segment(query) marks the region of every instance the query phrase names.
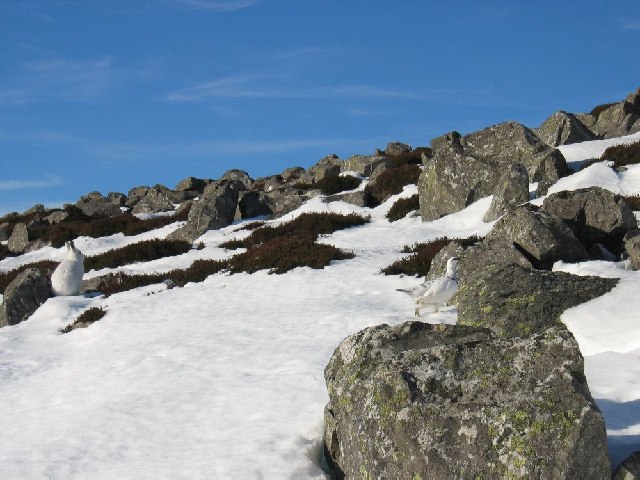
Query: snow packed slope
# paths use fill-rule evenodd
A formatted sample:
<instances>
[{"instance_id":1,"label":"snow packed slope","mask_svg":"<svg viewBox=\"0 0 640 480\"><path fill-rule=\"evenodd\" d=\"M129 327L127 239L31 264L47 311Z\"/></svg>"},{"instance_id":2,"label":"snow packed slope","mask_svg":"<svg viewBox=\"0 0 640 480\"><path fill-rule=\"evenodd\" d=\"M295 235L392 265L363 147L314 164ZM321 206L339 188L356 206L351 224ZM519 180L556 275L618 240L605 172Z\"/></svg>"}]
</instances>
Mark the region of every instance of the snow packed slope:
<instances>
[{"instance_id":1,"label":"snow packed slope","mask_svg":"<svg viewBox=\"0 0 640 480\"><path fill-rule=\"evenodd\" d=\"M108 297L58 297L49 299L28 321L0 329L0 394L5 408L0 409L0 470L2 478L190 478L329 478L320 466L323 411L327 396L322 372L334 349L344 337L363 328L381 323L394 324L414 319L412 300L395 289L415 286L421 279L381 275L379 270L399 258L402 246L443 236L458 237L487 233L493 225L481 222L491 198L482 199L466 209L430 223L413 216L390 224L383 216L396 199L416 193L412 185L373 211L340 202L325 204L319 196L274 224L311 211L355 212L371 216L371 223L327 235L320 240L354 252L355 259L337 262L322 270L299 268L283 275L256 274L212 275L205 282L168 290L164 285L152 285ZM558 262L553 268L577 274L593 274L620 278L620 284L609 294L566 311L562 317L581 345L591 392L605 414L614 464L640 445L640 326L636 320L640 305L640 272L629 271L624 262L586 262L571 265ZM206 248L175 257L119 268L130 272L154 272L186 267L196 258L223 258L233 254L217 247L222 241L249 233L234 225L202 236ZM591 184L640 192L640 172L633 167L613 178L601 163L571 176L556 188L572 189ZM162 238L181 225L177 223L136 237L81 238L75 244L86 254L95 254L148 238ZM75 319L81 311L92 306L105 306L108 315L92 326L62 336L57 331ZM49 248L0 262L1 271L44 258L61 259L64 250ZM599 141L561 148L572 163L596 156L603 145ZM423 313L423 321L456 323L455 307L433 314ZM87 273L89 277L114 270Z\"/></svg>"}]
</instances>

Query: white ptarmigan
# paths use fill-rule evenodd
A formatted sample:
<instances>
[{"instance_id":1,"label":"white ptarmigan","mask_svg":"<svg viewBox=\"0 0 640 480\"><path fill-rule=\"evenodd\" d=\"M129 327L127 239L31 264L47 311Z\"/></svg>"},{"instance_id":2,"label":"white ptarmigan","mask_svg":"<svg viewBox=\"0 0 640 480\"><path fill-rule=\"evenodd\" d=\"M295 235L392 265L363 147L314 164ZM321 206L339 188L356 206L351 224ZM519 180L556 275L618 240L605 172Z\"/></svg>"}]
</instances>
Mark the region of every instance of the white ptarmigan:
<instances>
[{"instance_id":1,"label":"white ptarmigan","mask_svg":"<svg viewBox=\"0 0 640 480\"><path fill-rule=\"evenodd\" d=\"M425 282L412 289L399 289L397 290L412 296L416 302L415 316L420 316L420 309L428 305L433 307L437 313L439 308L454 296L458 289L458 281L456 275L456 267L459 259L456 257L448 258L445 276L431 280Z\"/></svg>"},{"instance_id":2,"label":"white ptarmigan","mask_svg":"<svg viewBox=\"0 0 640 480\"><path fill-rule=\"evenodd\" d=\"M76 248L71 240L66 242L67 252L67 256L57 267L51 276L52 292L56 295L74 295L78 294L84 273L84 256L81 251Z\"/></svg>"}]
</instances>

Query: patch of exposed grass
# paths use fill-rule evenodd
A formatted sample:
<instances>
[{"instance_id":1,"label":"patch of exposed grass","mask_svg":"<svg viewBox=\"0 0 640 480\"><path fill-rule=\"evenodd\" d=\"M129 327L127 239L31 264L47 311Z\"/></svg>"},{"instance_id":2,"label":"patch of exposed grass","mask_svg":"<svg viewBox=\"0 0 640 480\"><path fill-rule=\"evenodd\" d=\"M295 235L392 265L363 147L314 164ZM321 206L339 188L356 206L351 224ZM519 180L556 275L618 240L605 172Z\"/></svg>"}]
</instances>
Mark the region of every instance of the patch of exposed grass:
<instances>
[{"instance_id":1,"label":"patch of exposed grass","mask_svg":"<svg viewBox=\"0 0 640 480\"><path fill-rule=\"evenodd\" d=\"M412 255L398 260L381 271L386 275L398 275L403 274L421 276L426 276L431 268L431 264L436 255L446 246L450 243L454 241L460 244L463 248L467 248L481 240L476 236L472 236L464 239L453 239L446 237L438 238L426 243L422 243L404 247L401 253L411 253Z\"/></svg>"},{"instance_id":2,"label":"patch of exposed grass","mask_svg":"<svg viewBox=\"0 0 640 480\"><path fill-rule=\"evenodd\" d=\"M180 240L153 239L128 245L122 248L111 250L98 255L87 257L84 263L86 272L93 269L113 268L138 262L144 262L166 257L179 255L187 252L192 249L191 243L186 241Z\"/></svg>"},{"instance_id":3,"label":"patch of exposed grass","mask_svg":"<svg viewBox=\"0 0 640 480\"><path fill-rule=\"evenodd\" d=\"M387 219L392 222L403 218L410 212L419 209L419 195L415 194L410 197L397 200L386 214Z\"/></svg>"},{"instance_id":4,"label":"patch of exposed grass","mask_svg":"<svg viewBox=\"0 0 640 480\"><path fill-rule=\"evenodd\" d=\"M640 142L635 142L635 143L615 145L607 148L600 157L601 160L606 160L613 161L613 168L617 170L621 167L640 163Z\"/></svg>"},{"instance_id":5,"label":"patch of exposed grass","mask_svg":"<svg viewBox=\"0 0 640 480\"><path fill-rule=\"evenodd\" d=\"M106 310L100 307L92 307L82 312L76 320L62 329L61 328L60 333L68 333L76 329L81 328L85 328L92 324L101 319L106 315Z\"/></svg>"},{"instance_id":6,"label":"patch of exposed grass","mask_svg":"<svg viewBox=\"0 0 640 480\"><path fill-rule=\"evenodd\" d=\"M275 227L263 226L255 230L247 237L241 240L231 240L219 245L223 248L231 249L242 248L248 248L280 237L293 236L310 238L312 241L316 239L318 235L331 233L343 229L367 223L370 220L355 214L344 215L333 213L305 213L291 221L282 224Z\"/></svg>"},{"instance_id":7,"label":"patch of exposed grass","mask_svg":"<svg viewBox=\"0 0 640 480\"><path fill-rule=\"evenodd\" d=\"M636 195L632 196L624 196L623 199L632 210L636 211L640 211L640 197L639 195Z\"/></svg>"},{"instance_id":8,"label":"patch of exposed grass","mask_svg":"<svg viewBox=\"0 0 640 480\"><path fill-rule=\"evenodd\" d=\"M25 270L31 268L37 268L43 271L48 277L52 274L59 262L44 260L23 265L17 268L0 274L0 293L4 293L7 286L21 273Z\"/></svg>"},{"instance_id":9,"label":"patch of exposed grass","mask_svg":"<svg viewBox=\"0 0 640 480\"><path fill-rule=\"evenodd\" d=\"M406 185L417 184L421 171L419 166L414 164L408 164L389 169L383 172L365 187L364 193L365 195L365 204L369 207L376 207L393 195L400 193Z\"/></svg>"}]
</instances>

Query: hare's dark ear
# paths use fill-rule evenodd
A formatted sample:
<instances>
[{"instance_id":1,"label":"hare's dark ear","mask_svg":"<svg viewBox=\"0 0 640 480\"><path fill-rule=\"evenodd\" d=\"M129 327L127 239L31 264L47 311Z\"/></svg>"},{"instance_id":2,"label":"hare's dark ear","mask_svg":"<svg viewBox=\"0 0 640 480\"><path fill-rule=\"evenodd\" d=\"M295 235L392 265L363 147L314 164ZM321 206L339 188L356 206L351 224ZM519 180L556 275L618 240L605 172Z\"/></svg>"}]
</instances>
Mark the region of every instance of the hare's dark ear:
<instances>
[{"instance_id":1,"label":"hare's dark ear","mask_svg":"<svg viewBox=\"0 0 640 480\"><path fill-rule=\"evenodd\" d=\"M73 240L72 240L67 243L69 243L69 247L71 250L75 250L75 248Z\"/></svg>"}]
</instances>

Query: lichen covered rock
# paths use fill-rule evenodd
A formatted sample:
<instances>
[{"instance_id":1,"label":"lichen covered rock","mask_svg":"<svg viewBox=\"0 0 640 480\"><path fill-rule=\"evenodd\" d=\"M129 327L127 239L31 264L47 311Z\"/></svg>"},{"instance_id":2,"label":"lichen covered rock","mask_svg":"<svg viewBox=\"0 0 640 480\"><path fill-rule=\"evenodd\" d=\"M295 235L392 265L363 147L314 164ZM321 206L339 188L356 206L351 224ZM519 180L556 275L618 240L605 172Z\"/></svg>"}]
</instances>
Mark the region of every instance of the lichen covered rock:
<instances>
[{"instance_id":1,"label":"lichen covered rock","mask_svg":"<svg viewBox=\"0 0 640 480\"><path fill-rule=\"evenodd\" d=\"M499 181L507 167L516 163L523 164L531 180L548 186L562 176L567 175L569 170L561 153L542 142L531 130L520 124L513 122L507 122L461 137L454 132L434 140L432 144L435 151L433 158L428 159L419 181L420 209L423 220L432 220L460 210L479 199L493 194Z\"/></svg>"},{"instance_id":2,"label":"lichen covered rock","mask_svg":"<svg viewBox=\"0 0 640 480\"><path fill-rule=\"evenodd\" d=\"M461 274L458 293L458 324L488 328L503 336L521 336L541 332L559 323L560 315L567 309L585 302L609 292L617 283L618 279L572 275L567 273L540 271L514 264L494 264L488 263L482 268L476 269L472 275Z\"/></svg>"},{"instance_id":3,"label":"lichen covered rock","mask_svg":"<svg viewBox=\"0 0 640 480\"><path fill-rule=\"evenodd\" d=\"M573 114L562 111L558 111L546 120L536 131L538 137L548 145L554 147L586 141L593 140L598 137L592 132Z\"/></svg>"},{"instance_id":4,"label":"lichen covered rock","mask_svg":"<svg viewBox=\"0 0 640 480\"><path fill-rule=\"evenodd\" d=\"M543 210L563 220L588 249L595 243L602 243L606 248L615 253L619 253L623 250L622 240L627 232L637 227L637 222L632 211L620 196L600 187L592 187L571 191L562 191L548 196L543 203Z\"/></svg>"},{"instance_id":5,"label":"lichen covered rock","mask_svg":"<svg viewBox=\"0 0 640 480\"><path fill-rule=\"evenodd\" d=\"M51 285L48 277L39 269L33 267L22 272L9 284L5 290L3 300L0 306L0 327L17 324L25 320L35 312L51 295Z\"/></svg>"},{"instance_id":6,"label":"lichen covered rock","mask_svg":"<svg viewBox=\"0 0 640 480\"><path fill-rule=\"evenodd\" d=\"M603 418L590 395L583 372L583 360L574 337L562 325L525 338L499 338L486 329L408 322L394 327L383 325L366 329L345 339L335 351L324 373L330 398L325 410L325 453L338 478L400 478L404 479L487 478L576 478L609 479L610 469Z\"/></svg>"},{"instance_id":7,"label":"lichen covered rock","mask_svg":"<svg viewBox=\"0 0 640 480\"><path fill-rule=\"evenodd\" d=\"M555 261L562 260L568 262L574 262L589 259L586 249L565 223L559 218L529 205L522 205L508 212L497 222L486 238L495 241L512 245L525 255L535 268L550 269Z\"/></svg>"}]
</instances>

